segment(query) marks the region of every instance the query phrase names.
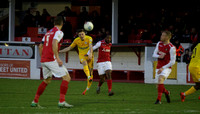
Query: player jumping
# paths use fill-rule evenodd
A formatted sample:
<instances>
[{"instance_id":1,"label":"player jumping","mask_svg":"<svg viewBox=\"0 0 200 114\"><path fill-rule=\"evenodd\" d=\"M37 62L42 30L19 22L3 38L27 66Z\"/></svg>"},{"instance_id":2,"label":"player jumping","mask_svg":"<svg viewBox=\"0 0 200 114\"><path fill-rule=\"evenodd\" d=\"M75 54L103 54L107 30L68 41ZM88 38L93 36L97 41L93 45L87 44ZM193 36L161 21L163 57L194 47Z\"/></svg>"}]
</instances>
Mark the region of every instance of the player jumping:
<instances>
[{"instance_id":1,"label":"player jumping","mask_svg":"<svg viewBox=\"0 0 200 114\"><path fill-rule=\"evenodd\" d=\"M67 52L74 48L76 46L78 47L79 55L79 59L83 66L83 69L87 77L87 87L83 93L81 94L85 95L87 91L88 91L91 86L93 78L93 60L94 60L93 56L92 41L93 41L91 37L87 35L85 35L85 33L84 29L80 29L79 31L78 29L78 33L77 31L79 37L78 37L74 40L70 46L60 51L61 52ZM85 56L89 50L90 52L91 53L87 56Z\"/></svg>"},{"instance_id":2,"label":"player jumping","mask_svg":"<svg viewBox=\"0 0 200 114\"><path fill-rule=\"evenodd\" d=\"M166 90L164 86L164 82L167 78L171 72L171 66L175 64L176 56L176 50L174 46L170 42L171 36L171 32L169 31L163 31L161 35L160 41L158 42L154 51L153 56L154 58L158 58L158 61L156 71L156 81L158 81L157 89L158 93L158 96L156 101L155 104L161 104L161 101L162 93L165 93L166 98L168 103L170 103L170 99L169 94L170 96L170 91Z\"/></svg>"},{"instance_id":3,"label":"player jumping","mask_svg":"<svg viewBox=\"0 0 200 114\"><path fill-rule=\"evenodd\" d=\"M71 79L69 74L63 63L60 59L58 53L58 51L60 47L60 42L63 36L63 32L61 30L63 23L62 17L59 17L59 16L55 18L54 25L56 26L46 33L42 40L42 44L39 45L39 50L41 58L41 62L43 73L44 80L39 86L34 99L32 102L31 106L34 107L39 107L38 101L40 96L41 96L45 89L47 85L51 82L52 78L52 74L56 77L61 78L62 76L62 82L60 86L60 99L58 103L58 106L62 108L66 108L73 107L73 105L68 104L65 100L65 96L67 92L68 88L68 83L69 83Z\"/></svg>"},{"instance_id":4,"label":"player jumping","mask_svg":"<svg viewBox=\"0 0 200 114\"><path fill-rule=\"evenodd\" d=\"M186 96L191 94L200 89L200 43L197 43L192 46L193 51L190 63L189 64L189 70L192 76L193 80L195 83L195 85L190 88L190 89L185 92L181 92L180 95L182 103L183 101L184 103L185 99ZM199 98L200 100L200 95Z\"/></svg>"},{"instance_id":5,"label":"player jumping","mask_svg":"<svg viewBox=\"0 0 200 114\"><path fill-rule=\"evenodd\" d=\"M93 46L93 50L96 50L98 47L98 59L97 63L98 73L100 77L100 79L97 89L97 94L101 93L100 92L100 88L103 83L104 83L105 79L106 76L107 78L108 92L109 94L107 95L111 96L115 94L111 91L112 87L112 79L111 77L112 67L110 54L110 50L112 45L111 40L111 36L109 35L107 35L104 40L102 40L98 42L97 42L95 46ZM89 51L88 54L89 56Z\"/></svg>"}]
</instances>

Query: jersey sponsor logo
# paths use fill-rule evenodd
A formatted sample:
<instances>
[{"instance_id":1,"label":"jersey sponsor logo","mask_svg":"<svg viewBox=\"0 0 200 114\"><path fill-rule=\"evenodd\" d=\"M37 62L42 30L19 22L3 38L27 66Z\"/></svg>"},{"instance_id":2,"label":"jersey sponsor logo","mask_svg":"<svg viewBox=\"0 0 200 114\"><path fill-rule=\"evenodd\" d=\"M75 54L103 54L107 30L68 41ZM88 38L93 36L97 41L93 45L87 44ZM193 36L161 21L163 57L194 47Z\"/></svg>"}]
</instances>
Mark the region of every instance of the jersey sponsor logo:
<instances>
[{"instance_id":1,"label":"jersey sponsor logo","mask_svg":"<svg viewBox=\"0 0 200 114\"><path fill-rule=\"evenodd\" d=\"M33 55L33 51L31 47L25 46L0 46L0 57L5 57L20 58L31 58Z\"/></svg>"},{"instance_id":2,"label":"jersey sponsor logo","mask_svg":"<svg viewBox=\"0 0 200 114\"><path fill-rule=\"evenodd\" d=\"M110 52L110 49L106 49L104 47L102 51L106 52Z\"/></svg>"},{"instance_id":3,"label":"jersey sponsor logo","mask_svg":"<svg viewBox=\"0 0 200 114\"><path fill-rule=\"evenodd\" d=\"M89 48L87 47L78 47L80 49L84 49L82 50Z\"/></svg>"}]
</instances>

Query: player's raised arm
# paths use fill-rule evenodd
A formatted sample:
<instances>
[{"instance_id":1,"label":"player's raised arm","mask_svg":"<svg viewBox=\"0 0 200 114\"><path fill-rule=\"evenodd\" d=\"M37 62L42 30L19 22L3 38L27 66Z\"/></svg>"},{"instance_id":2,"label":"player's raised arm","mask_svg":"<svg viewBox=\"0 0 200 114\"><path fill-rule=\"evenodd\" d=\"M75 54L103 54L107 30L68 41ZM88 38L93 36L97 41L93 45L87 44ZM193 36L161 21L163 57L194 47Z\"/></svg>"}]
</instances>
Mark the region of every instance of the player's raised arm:
<instances>
[{"instance_id":1,"label":"player's raised arm","mask_svg":"<svg viewBox=\"0 0 200 114\"><path fill-rule=\"evenodd\" d=\"M98 42L92 47L93 51L97 49L101 46L101 41ZM88 56L90 53L90 49L87 54Z\"/></svg>"},{"instance_id":2,"label":"player's raised arm","mask_svg":"<svg viewBox=\"0 0 200 114\"><path fill-rule=\"evenodd\" d=\"M158 42L155 49L152 57L156 58L163 59L166 54L162 52L159 51L158 47L160 42Z\"/></svg>"},{"instance_id":3,"label":"player's raised arm","mask_svg":"<svg viewBox=\"0 0 200 114\"><path fill-rule=\"evenodd\" d=\"M175 47L172 47L170 50L170 59L169 63L162 67L163 68L168 68L175 64L176 58L176 51Z\"/></svg>"},{"instance_id":4,"label":"player's raised arm","mask_svg":"<svg viewBox=\"0 0 200 114\"><path fill-rule=\"evenodd\" d=\"M158 42L155 49L153 53L153 56L151 57L158 58L159 57L158 52L158 48L159 42Z\"/></svg>"}]
</instances>

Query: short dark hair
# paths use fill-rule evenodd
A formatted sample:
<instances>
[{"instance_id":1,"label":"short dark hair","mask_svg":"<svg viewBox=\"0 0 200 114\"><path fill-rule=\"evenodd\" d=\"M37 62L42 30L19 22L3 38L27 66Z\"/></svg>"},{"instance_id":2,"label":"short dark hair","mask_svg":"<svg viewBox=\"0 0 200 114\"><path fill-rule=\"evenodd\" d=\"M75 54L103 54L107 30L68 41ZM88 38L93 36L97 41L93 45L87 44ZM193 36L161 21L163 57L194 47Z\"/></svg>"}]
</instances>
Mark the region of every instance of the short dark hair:
<instances>
[{"instance_id":1,"label":"short dark hair","mask_svg":"<svg viewBox=\"0 0 200 114\"><path fill-rule=\"evenodd\" d=\"M85 33L87 32L83 29L79 29L78 28L77 33L83 32Z\"/></svg>"},{"instance_id":2,"label":"short dark hair","mask_svg":"<svg viewBox=\"0 0 200 114\"><path fill-rule=\"evenodd\" d=\"M189 51L189 49L185 49L185 51Z\"/></svg>"},{"instance_id":3,"label":"short dark hair","mask_svg":"<svg viewBox=\"0 0 200 114\"><path fill-rule=\"evenodd\" d=\"M58 17L55 17L54 21L54 25L62 25L63 23L63 18L60 16L56 16Z\"/></svg>"}]
</instances>

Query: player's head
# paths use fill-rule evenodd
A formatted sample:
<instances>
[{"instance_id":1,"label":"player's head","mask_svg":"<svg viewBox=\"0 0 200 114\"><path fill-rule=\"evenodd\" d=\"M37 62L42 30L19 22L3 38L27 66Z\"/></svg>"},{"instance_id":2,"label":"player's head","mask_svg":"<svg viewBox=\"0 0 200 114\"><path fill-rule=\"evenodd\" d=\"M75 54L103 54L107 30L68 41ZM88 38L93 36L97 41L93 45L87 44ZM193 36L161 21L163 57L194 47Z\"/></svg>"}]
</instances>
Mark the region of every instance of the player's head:
<instances>
[{"instance_id":1,"label":"player's head","mask_svg":"<svg viewBox=\"0 0 200 114\"><path fill-rule=\"evenodd\" d=\"M54 25L57 26L63 26L63 18L60 16L56 16L58 17L55 17L54 21Z\"/></svg>"},{"instance_id":2,"label":"player's head","mask_svg":"<svg viewBox=\"0 0 200 114\"><path fill-rule=\"evenodd\" d=\"M80 38L83 39L85 38L85 30L84 29L81 29L77 30L77 33Z\"/></svg>"},{"instance_id":3,"label":"player's head","mask_svg":"<svg viewBox=\"0 0 200 114\"><path fill-rule=\"evenodd\" d=\"M162 31L161 37L160 40L164 42L166 41L170 41L171 37L172 37L172 33L169 31Z\"/></svg>"},{"instance_id":4,"label":"player's head","mask_svg":"<svg viewBox=\"0 0 200 114\"><path fill-rule=\"evenodd\" d=\"M107 43L111 43L111 35L107 35L105 38L105 42Z\"/></svg>"}]
</instances>

